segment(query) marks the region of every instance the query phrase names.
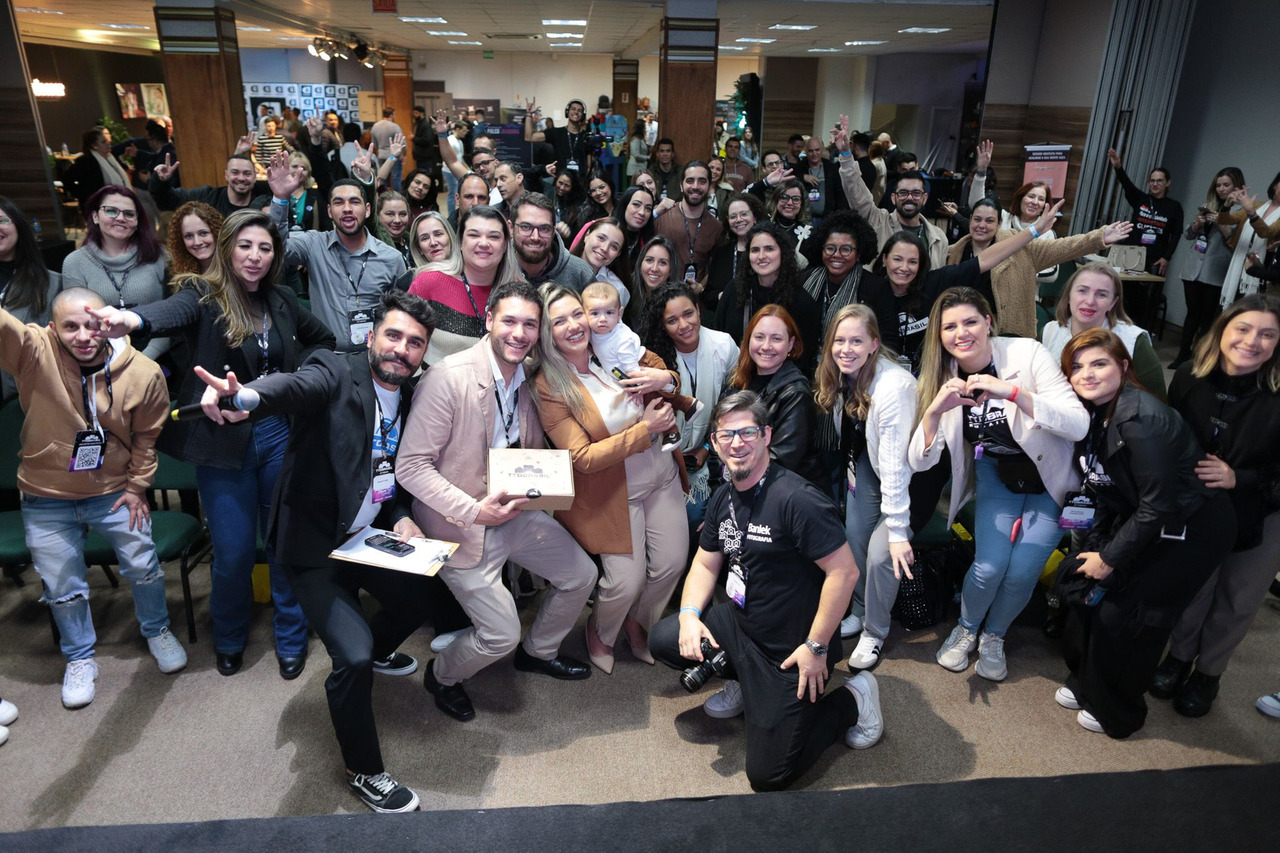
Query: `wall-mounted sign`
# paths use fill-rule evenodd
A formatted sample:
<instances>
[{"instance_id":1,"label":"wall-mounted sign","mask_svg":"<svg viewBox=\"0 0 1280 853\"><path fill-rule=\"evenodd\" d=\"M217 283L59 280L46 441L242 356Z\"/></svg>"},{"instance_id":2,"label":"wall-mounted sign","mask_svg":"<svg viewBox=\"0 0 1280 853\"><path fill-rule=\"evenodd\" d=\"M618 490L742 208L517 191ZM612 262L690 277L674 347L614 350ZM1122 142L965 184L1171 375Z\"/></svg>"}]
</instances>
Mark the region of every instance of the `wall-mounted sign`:
<instances>
[{"instance_id":1,"label":"wall-mounted sign","mask_svg":"<svg viewBox=\"0 0 1280 853\"><path fill-rule=\"evenodd\" d=\"M371 12L377 14L381 13L390 14L397 14L397 0L371 0Z\"/></svg>"},{"instance_id":2,"label":"wall-mounted sign","mask_svg":"<svg viewBox=\"0 0 1280 853\"><path fill-rule=\"evenodd\" d=\"M59 82L43 82L37 78L32 80L32 90L35 97L40 98L60 98L65 97L66 93L64 84Z\"/></svg>"}]
</instances>

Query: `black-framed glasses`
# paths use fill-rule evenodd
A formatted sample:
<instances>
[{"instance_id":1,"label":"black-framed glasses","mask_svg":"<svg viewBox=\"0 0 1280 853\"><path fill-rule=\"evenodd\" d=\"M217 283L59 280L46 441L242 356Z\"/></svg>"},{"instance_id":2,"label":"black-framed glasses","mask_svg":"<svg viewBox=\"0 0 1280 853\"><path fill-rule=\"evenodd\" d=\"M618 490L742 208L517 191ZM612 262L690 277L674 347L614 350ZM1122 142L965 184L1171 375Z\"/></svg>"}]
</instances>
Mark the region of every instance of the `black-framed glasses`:
<instances>
[{"instance_id":1,"label":"black-framed glasses","mask_svg":"<svg viewBox=\"0 0 1280 853\"><path fill-rule=\"evenodd\" d=\"M138 218L138 214L136 210L126 210L114 207L106 206L102 206L98 210L109 218L113 220L122 218L126 221L134 221Z\"/></svg>"},{"instance_id":2,"label":"black-framed glasses","mask_svg":"<svg viewBox=\"0 0 1280 853\"><path fill-rule=\"evenodd\" d=\"M894 195L898 197L916 199L922 199L926 193L922 190L895 190Z\"/></svg>"},{"instance_id":3,"label":"black-framed glasses","mask_svg":"<svg viewBox=\"0 0 1280 853\"><path fill-rule=\"evenodd\" d=\"M718 444L726 445L730 444L733 440L735 436L741 438L744 443L753 443L762 435L765 428L760 426L750 426L737 429L730 429L716 430L712 434Z\"/></svg>"},{"instance_id":4,"label":"black-framed glasses","mask_svg":"<svg viewBox=\"0 0 1280 853\"><path fill-rule=\"evenodd\" d=\"M789 195L783 195L779 197L779 202L796 203L800 203L803 197L799 195Z\"/></svg>"},{"instance_id":5,"label":"black-framed glasses","mask_svg":"<svg viewBox=\"0 0 1280 853\"><path fill-rule=\"evenodd\" d=\"M540 225L536 225L526 222L517 222L515 225L517 230L521 235L528 236L535 232L544 237L549 237L553 230L553 226L549 224Z\"/></svg>"},{"instance_id":6,"label":"black-framed glasses","mask_svg":"<svg viewBox=\"0 0 1280 853\"><path fill-rule=\"evenodd\" d=\"M845 244L826 244L823 248L823 254L828 256L835 255L846 258L851 256L855 253L856 249L853 245Z\"/></svg>"},{"instance_id":7,"label":"black-framed glasses","mask_svg":"<svg viewBox=\"0 0 1280 853\"><path fill-rule=\"evenodd\" d=\"M485 159L479 160L473 159L472 164L473 169L477 169L481 167L486 166L497 161L491 158L492 159Z\"/></svg>"}]
</instances>

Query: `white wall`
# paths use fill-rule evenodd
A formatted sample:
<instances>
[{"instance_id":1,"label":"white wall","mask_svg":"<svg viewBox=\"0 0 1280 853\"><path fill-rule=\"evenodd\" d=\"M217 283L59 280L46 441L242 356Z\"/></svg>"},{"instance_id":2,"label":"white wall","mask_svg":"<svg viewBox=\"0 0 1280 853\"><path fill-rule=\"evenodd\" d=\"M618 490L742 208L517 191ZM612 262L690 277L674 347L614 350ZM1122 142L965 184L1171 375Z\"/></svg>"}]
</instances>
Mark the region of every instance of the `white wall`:
<instances>
[{"instance_id":1,"label":"white wall","mask_svg":"<svg viewBox=\"0 0 1280 853\"><path fill-rule=\"evenodd\" d=\"M985 72L986 54L915 54L904 53L877 56L873 78L873 104L913 106L915 120L897 123L895 141L898 145L925 158L928 148L923 136L927 131L933 106L958 109L963 104L964 84L975 74L980 80Z\"/></svg>"},{"instance_id":2,"label":"white wall","mask_svg":"<svg viewBox=\"0 0 1280 853\"><path fill-rule=\"evenodd\" d=\"M600 94L612 96L612 56L599 54L567 55L554 54L550 57L514 52L495 52L495 59L485 60L479 52L464 52L420 50L411 53L412 76L416 80L444 80L446 90L459 100L476 99L497 99L505 106L523 105L527 98L535 97L546 113L562 124L561 111L569 100L576 98L585 102L592 112Z\"/></svg>"},{"instance_id":3,"label":"white wall","mask_svg":"<svg viewBox=\"0 0 1280 853\"><path fill-rule=\"evenodd\" d=\"M1272 0L1236 0L1230 3L1198 3L1182 72L1164 157L1174 179L1171 195L1182 203L1185 214L1195 215L1215 172L1230 164L1241 168L1251 190L1262 196L1280 166L1274 131L1280 126L1280 101L1268 79L1264 63L1274 52L1275 33L1280 32L1280 5ZM1181 271L1190 254L1190 244L1184 241L1173 256L1166 291L1169 321L1179 323L1186 314L1181 285Z\"/></svg>"},{"instance_id":4,"label":"white wall","mask_svg":"<svg viewBox=\"0 0 1280 853\"><path fill-rule=\"evenodd\" d=\"M1114 0L1049 0L1045 6L1043 24L1038 43L1036 71L1028 102L1039 106L1056 107L1092 107L1099 77ZM1007 4L1002 4L1001 15Z\"/></svg>"},{"instance_id":5,"label":"white wall","mask_svg":"<svg viewBox=\"0 0 1280 853\"><path fill-rule=\"evenodd\" d=\"M825 142L828 138L827 131L834 126L841 114L849 115L851 129L863 130L870 126L876 65L876 57L856 56L852 57L825 57L818 60L818 68L814 126L809 130L810 134L818 134Z\"/></svg>"}]
</instances>

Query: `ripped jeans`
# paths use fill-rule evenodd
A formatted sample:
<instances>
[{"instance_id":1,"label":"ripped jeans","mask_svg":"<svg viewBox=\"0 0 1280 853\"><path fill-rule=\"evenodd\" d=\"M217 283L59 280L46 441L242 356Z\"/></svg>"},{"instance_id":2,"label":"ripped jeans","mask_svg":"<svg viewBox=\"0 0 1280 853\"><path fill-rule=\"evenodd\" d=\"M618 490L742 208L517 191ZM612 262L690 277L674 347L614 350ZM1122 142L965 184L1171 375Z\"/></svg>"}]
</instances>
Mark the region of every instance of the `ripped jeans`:
<instances>
[{"instance_id":1,"label":"ripped jeans","mask_svg":"<svg viewBox=\"0 0 1280 853\"><path fill-rule=\"evenodd\" d=\"M50 604L55 622L61 635L61 649L68 662L93 657L96 636L89 610L87 570L83 555L90 526L104 537L116 552L120 575L129 581L137 617L144 638L156 637L169 625L163 575L154 546L149 525L141 530L129 530L129 512L126 504L111 512L121 493L77 500L40 497L22 493L21 508L27 545L44 588L43 602Z\"/></svg>"}]
</instances>

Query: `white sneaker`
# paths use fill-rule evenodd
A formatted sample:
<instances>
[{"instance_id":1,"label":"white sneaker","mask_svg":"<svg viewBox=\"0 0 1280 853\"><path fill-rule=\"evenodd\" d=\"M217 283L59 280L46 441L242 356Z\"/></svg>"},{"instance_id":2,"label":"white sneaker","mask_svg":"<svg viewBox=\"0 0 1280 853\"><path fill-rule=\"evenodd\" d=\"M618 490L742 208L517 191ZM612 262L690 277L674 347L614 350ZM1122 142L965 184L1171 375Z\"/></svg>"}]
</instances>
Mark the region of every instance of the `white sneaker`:
<instances>
[{"instance_id":1,"label":"white sneaker","mask_svg":"<svg viewBox=\"0 0 1280 853\"><path fill-rule=\"evenodd\" d=\"M857 671L870 671L876 668L881 660L881 652L883 641L864 632L849 660L849 669Z\"/></svg>"},{"instance_id":2,"label":"white sneaker","mask_svg":"<svg viewBox=\"0 0 1280 853\"><path fill-rule=\"evenodd\" d=\"M6 726L10 725L18 719L18 710L13 703L0 698L0 726Z\"/></svg>"},{"instance_id":3,"label":"white sneaker","mask_svg":"<svg viewBox=\"0 0 1280 853\"><path fill-rule=\"evenodd\" d=\"M1274 718L1280 718L1280 692L1268 695L1259 698L1256 702L1256 707L1261 713Z\"/></svg>"},{"instance_id":4,"label":"white sneaker","mask_svg":"<svg viewBox=\"0 0 1280 853\"><path fill-rule=\"evenodd\" d=\"M722 689L708 698L704 704L704 711L710 716L717 719L729 719L741 715L744 711L744 703L739 682L735 680L726 680Z\"/></svg>"},{"instance_id":5,"label":"white sneaker","mask_svg":"<svg viewBox=\"0 0 1280 853\"><path fill-rule=\"evenodd\" d=\"M147 639L148 648L155 659L161 672L167 674L178 672L187 666L187 654L178 640L166 626L157 636Z\"/></svg>"},{"instance_id":6,"label":"white sneaker","mask_svg":"<svg viewBox=\"0 0 1280 853\"><path fill-rule=\"evenodd\" d=\"M858 722L847 730L845 738L846 745L851 748L860 750L870 748L879 742L884 732L884 726L877 680L868 672L863 672L846 681L846 686L854 694L858 709Z\"/></svg>"},{"instance_id":7,"label":"white sneaker","mask_svg":"<svg viewBox=\"0 0 1280 853\"><path fill-rule=\"evenodd\" d=\"M936 656L937 662L946 669L956 672L963 672L970 664L969 654L977 643L978 639L976 635L958 623L951 633L941 646Z\"/></svg>"},{"instance_id":8,"label":"white sneaker","mask_svg":"<svg viewBox=\"0 0 1280 853\"><path fill-rule=\"evenodd\" d=\"M438 635L431 640L430 647L432 651L438 653L442 652L447 648L467 630L466 628L444 633Z\"/></svg>"},{"instance_id":9,"label":"white sneaker","mask_svg":"<svg viewBox=\"0 0 1280 853\"><path fill-rule=\"evenodd\" d=\"M1058 688L1054 696L1055 702L1065 709L1072 710L1081 710L1081 706L1073 691L1065 685Z\"/></svg>"},{"instance_id":10,"label":"white sneaker","mask_svg":"<svg viewBox=\"0 0 1280 853\"><path fill-rule=\"evenodd\" d=\"M853 613L841 620L840 627L840 634L842 638L849 638L862 632L863 628L863 619Z\"/></svg>"},{"instance_id":11,"label":"white sneaker","mask_svg":"<svg viewBox=\"0 0 1280 853\"><path fill-rule=\"evenodd\" d=\"M1077 718L1079 725L1087 730L1092 732L1105 734L1105 730L1099 721L1087 710L1082 709L1078 711Z\"/></svg>"},{"instance_id":12,"label":"white sneaker","mask_svg":"<svg viewBox=\"0 0 1280 853\"><path fill-rule=\"evenodd\" d=\"M6 726L0 725L0 745L3 745L7 740L9 736L9 730Z\"/></svg>"},{"instance_id":13,"label":"white sneaker","mask_svg":"<svg viewBox=\"0 0 1280 853\"><path fill-rule=\"evenodd\" d=\"M979 639L979 658L975 669L978 675L988 680L1000 682L1007 678L1007 668L1004 650L1004 638L996 635L984 632Z\"/></svg>"},{"instance_id":14,"label":"white sneaker","mask_svg":"<svg viewBox=\"0 0 1280 853\"><path fill-rule=\"evenodd\" d=\"M62 702L67 709L75 709L86 706L92 702L95 694L95 681L98 674L98 666L92 658L67 662L62 689Z\"/></svg>"}]
</instances>

